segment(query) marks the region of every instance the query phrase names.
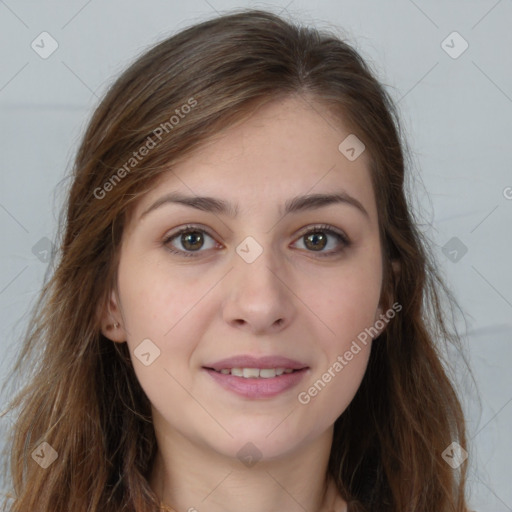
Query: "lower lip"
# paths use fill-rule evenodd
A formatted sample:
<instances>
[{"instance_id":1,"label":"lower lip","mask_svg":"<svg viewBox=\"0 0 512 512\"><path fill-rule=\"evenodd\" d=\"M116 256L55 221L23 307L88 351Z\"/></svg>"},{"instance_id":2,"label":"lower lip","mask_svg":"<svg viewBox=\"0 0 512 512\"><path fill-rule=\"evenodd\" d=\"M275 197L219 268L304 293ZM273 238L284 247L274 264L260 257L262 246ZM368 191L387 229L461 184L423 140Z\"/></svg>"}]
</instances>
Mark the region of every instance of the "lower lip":
<instances>
[{"instance_id":1,"label":"lower lip","mask_svg":"<svg viewBox=\"0 0 512 512\"><path fill-rule=\"evenodd\" d=\"M269 378L249 378L239 377L229 374L223 374L212 369L204 368L212 378L224 388L246 398L257 399L271 398L280 394L294 387L302 380L307 370L307 368L278 376Z\"/></svg>"}]
</instances>

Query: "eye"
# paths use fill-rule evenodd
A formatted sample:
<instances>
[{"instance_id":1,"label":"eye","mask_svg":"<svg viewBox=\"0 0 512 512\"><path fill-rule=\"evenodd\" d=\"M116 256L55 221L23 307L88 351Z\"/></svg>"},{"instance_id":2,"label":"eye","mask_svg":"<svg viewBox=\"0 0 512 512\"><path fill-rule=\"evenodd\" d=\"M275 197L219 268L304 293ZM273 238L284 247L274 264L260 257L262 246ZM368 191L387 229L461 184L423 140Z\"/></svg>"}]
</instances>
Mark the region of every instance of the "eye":
<instances>
[{"instance_id":1,"label":"eye","mask_svg":"<svg viewBox=\"0 0 512 512\"><path fill-rule=\"evenodd\" d=\"M205 252L200 249L211 249L219 246L218 245L214 238L203 229L197 226L186 226L182 228L166 237L163 243L171 252L188 257L198 256L193 253Z\"/></svg>"},{"instance_id":2,"label":"eye","mask_svg":"<svg viewBox=\"0 0 512 512\"><path fill-rule=\"evenodd\" d=\"M299 239L295 243L301 242L303 246L301 249L305 248L309 252L317 252L319 256L324 257L333 256L338 254L351 245L347 236L337 230L329 225L318 225L320 226L315 226L302 233Z\"/></svg>"},{"instance_id":3,"label":"eye","mask_svg":"<svg viewBox=\"0 0 512 512\"><path fill-rule=\"evenodd\" d=\"M163 244L173 253L187 257L196 257L205 250L223 247L205 230L207 229L197 226L187 225L172 233L164 239ZM318 256L325 257L337 255L351 245L348 237L329 225L318 225L308 229L302 233L295 244L301 242L303 246L298 248L318 253Z\"/></svg>"}]
</instances>

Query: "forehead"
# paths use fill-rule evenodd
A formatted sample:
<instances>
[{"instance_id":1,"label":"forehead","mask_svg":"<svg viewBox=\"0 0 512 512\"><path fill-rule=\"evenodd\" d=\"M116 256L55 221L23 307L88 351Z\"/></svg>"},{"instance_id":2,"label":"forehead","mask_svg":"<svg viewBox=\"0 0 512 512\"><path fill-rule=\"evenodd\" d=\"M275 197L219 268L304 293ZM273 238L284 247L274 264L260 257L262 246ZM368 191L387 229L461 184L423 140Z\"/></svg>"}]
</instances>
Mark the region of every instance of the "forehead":
<instances>
[{"instance_id":1,"label":"forehead","mask_svg":"<svg viewBox=\"0 0 512 512\"><path fill-rule=\"evenodd\" d=\"M349 141L349 146L357 141L349 128L320 104L298 96L294 96L266 104L237 126L228 127L218 134L214 141L204 145L160 177L154 188L141 199L134 210L136 217L163 194L174 191L189 195L218 197L238 205L241 212L245 210L253 212L277 203L283 205L288 198L300 195L343 191L357 198L365 207L371 219L376 220L377 214L369 166L369 156L364 150L355 160L347 158L345 139ZM361 151L361 145L354 150Z\"/></svg>"}]
</instances>

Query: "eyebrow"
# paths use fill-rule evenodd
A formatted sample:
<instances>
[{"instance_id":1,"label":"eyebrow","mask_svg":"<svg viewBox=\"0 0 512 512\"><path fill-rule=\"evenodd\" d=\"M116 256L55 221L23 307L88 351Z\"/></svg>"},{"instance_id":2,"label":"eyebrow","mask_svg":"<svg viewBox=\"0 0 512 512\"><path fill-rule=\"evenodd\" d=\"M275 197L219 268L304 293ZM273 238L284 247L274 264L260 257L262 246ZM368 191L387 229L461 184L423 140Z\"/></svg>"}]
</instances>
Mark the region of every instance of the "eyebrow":
<instances>
[{"instance_id":1,"label":"eyebrow","mask_svg":"<svg viewBox=\"0 0 512 512\"><path fill-rule=\"evenodd\" d=\"M140 215L139 221L149 213L166 204L180 204L194 208L202 211L225 215L234 218L238 215L239 210L238 205L230 203L224 200L207 196L189 196L176 192L172 192L160 198L156 201ZM369 214L362 204L357 199L345 192L339 192L330 194L309 194L295 197L290 199L285 202L284 215L310 210L316 209L333 204L345 204L353 206L361 213L369 219Z\"/></svg>"}]
</instances>

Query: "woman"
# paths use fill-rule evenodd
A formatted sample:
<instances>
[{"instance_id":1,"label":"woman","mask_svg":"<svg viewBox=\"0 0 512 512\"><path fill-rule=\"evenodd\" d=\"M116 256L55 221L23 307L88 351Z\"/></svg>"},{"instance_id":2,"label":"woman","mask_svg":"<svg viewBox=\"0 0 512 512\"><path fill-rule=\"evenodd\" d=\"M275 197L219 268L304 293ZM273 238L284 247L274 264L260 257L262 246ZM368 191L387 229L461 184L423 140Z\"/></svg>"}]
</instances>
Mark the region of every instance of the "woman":
<instances>
[{"instance_id":1,"label":"woman","mask_svg":"<svg viewBox=\"0 0 512 512\"><path fill-rule=\"evenodd\" d=\"M43 291L15 371L28 361L36 365L30 382L11 403L20 413L13 432L11 462L13 489L9 511L234 511L465 511L466 441L462 409L443 367L439 347L445 341L458 342L444 323L440 291L446 292L414 224L404 189L404 156L396 115L389 97L357 52L334 35L296 26L264 11L243 11L198 24L154 46L119 77L95 112L76 158L58 264Z\"/></svg>"}]
</instances>

